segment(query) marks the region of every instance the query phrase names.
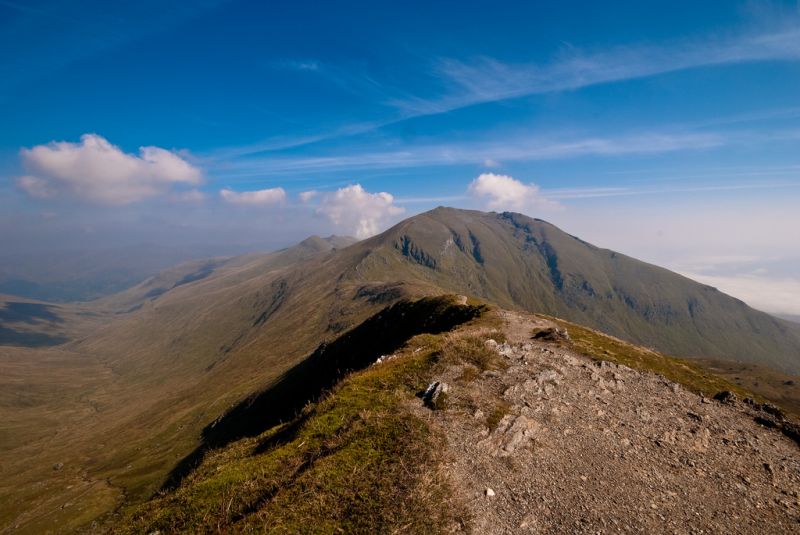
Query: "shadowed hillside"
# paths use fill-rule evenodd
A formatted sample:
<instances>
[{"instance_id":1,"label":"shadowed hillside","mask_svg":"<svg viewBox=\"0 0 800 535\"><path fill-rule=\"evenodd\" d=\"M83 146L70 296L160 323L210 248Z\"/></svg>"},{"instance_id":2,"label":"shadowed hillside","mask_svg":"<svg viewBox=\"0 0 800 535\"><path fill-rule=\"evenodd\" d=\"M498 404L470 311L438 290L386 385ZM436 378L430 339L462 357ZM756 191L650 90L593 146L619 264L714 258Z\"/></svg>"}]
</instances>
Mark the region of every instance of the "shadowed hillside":
<instances>
[{"instance_id":1,"label":"shadowed hillside","mask_svg":"<svg viewBox=\"0 0 800 535\"><path fill-rule=\"evenodd\" d=\"M166 486L171 488L182 480L188 471L195 467L209 449L222 447L240 438L255 436L280 423L291 421L308 403L315 402L349 373L365 368L385 354L390 354L415 335L423 333L437 334L478 316L485 307L455 304L452 298L441 297L399 302L382 310L329 344L322 344L309 356L286 372L269 388L253 394L233 407L203 429L201 445L175 467L168 478Z\"/></svg>"}]
</instances>

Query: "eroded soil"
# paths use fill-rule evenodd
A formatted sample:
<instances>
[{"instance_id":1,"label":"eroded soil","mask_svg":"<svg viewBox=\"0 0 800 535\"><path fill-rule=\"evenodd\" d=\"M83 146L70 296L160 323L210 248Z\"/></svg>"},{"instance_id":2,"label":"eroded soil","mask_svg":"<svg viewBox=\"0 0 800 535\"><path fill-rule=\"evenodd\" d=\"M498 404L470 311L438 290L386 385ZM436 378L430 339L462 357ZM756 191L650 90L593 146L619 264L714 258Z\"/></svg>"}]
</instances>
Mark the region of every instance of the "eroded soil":
<instances>
[{"instance_id":1,"label":"eroded soil","mask_svg":"<svg viewBox=\"0 0 800 535\"><path fill-rule=\"evenodd\" d=\"M533 329L548 326L545 320L509 312L503 312L505 343L495 343L488 332L478 333L502 358L504 366L479 373L465 373L465 365L450 366L438 380L449 384L447 408L433 411L419 405L414 411L426 418L447 438L449 463L443 467L469 517L453 530L480 533L777 533L800 533L800 447L787 436L757 424L758 410L741 402L726 404L694 394L658 375L593 360L570 349L567 345L531 339Z\"/></svg>"}]
</instances>

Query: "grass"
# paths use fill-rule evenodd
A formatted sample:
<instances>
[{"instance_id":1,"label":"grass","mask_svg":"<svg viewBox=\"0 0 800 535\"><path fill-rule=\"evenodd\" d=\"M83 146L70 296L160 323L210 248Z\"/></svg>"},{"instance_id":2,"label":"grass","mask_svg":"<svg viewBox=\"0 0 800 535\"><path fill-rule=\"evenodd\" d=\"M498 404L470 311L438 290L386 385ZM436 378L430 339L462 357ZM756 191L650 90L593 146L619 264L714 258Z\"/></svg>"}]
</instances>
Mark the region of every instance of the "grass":
<instances>
[{"instance_id":1,"label":"grass","mask_svg":"<svg viewBox=\"0 0 800 535\"><path fill-rule=\"evenodd\" d=\"M457 380L462 383L470 383L474 381L480 377L480 370L476 367L472 365L465 365L460 375Z\"/></svg>"},{"instance_id":2,"label":"grass","mask_svg":"<svg viewBox=\"0 0 800 535\"><path fill-rule=\"evenodd\" d=\"M778 405L796 417L800 416L800 388L796 385L800 384L800 377L786 374L763 366L727 361L706 359L696 361L702 366L742 388L756 393Z\"/></svg>"},{"instance_id":3,"label":"grass","mask_svg":"<svg viewBox=\"0 0 800 535\"><path fill-rule=\"evenodd\" d=\"M475 339L462 339L454 344L452 336L423 334L412 338L396 358L348 376L321 401L308 407L292 422L278 425L255 437L242 439L207 455L201 465L175 490L161 494L145 504L129 508L113 521L116 533L187 532L198 533L258 530L279 533L404 533L441 532L461 519L461 508L450 503L451 492L438 470L444 440L431 430L428 423L413 414L410 405L448 361L477 353L476 362L489 363Z\"/></svg>"},{"instance_id":4,"label":"grass","mask_svg":"<svg viewBox=\"0 0 800 535\"><path fill-rule=\"evenodd\" d=\"M480 372L492 369L501 368L507 365L505 361L496 351L489 349L486 345L486 336L472 335L451 337L443 347L441 353L441 358L444 363L453 363L466 364L473 367ZM486 322L492 322L491 316Z\"/></svg>"},{"instance_id":5,"label":"grass","mask_svg":"<svg viewBox=\"0 0 800 535\"><path fill-rule=\"evenodd\" d=\"M671 381L679 383L691 391L710 397L719 392L727 390L735 393L741 398L750 397L763 402L763 398L707 370L700 365L689 360L672 357L631 344L591 329L556 318L548 317L562 328L567 329L573 345L578 350L596 360L604 360L627 366L634 369L658 373Z\"/></svg>"},{"instance_id":6,"label":"grass","mask_svg":"<svg viewBox=\"0 0 800 535\"><path fill-rule=\"evenodd\" d=\"M501 399L495 401L495 405L487 417L486 422L490 430L493 431L497 428L501 420L510 412L511 404Z\"/></svg>"}]
</instances>

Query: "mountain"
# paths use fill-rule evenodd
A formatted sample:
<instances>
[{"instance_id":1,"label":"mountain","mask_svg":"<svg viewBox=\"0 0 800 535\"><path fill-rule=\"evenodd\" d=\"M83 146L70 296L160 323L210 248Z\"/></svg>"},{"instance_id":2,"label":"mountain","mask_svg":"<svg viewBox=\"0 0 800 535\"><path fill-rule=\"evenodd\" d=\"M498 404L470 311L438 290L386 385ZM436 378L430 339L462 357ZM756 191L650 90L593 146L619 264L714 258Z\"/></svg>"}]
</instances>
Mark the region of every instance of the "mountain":
<instances>
[{"instance_id":1,"label":"mountain","mask_svg":"<svg viewBox=\"0 0 800 535\"><path fill-rule=\"evenodd\" d=\"M223 251L227 254L241 251L241 248L223 247L169 247L150 244L139 244L114 248L62 250L9 254L0 254L0 293L59 303L91 300L121 291L180 262L210 256L212 251Z\"/></svg>"},{"instance_id":2,"label":"mountain","mask_svg":"<svg viewBox=\"0 0 800 535\"><path fill-rule=\"evenodd\" d=\"M204 443L210 448L183 473L184 477L142 504L126 508L105 523L113 533L415 533L595 533L607 531L658 533L667 527L693 532L786 533L795 531L799 509L795 490L800 483L799 428L772 406L736 398L747 393L692 366L575 325L443 297L401 302L389 307L314 354L270 388L244 400L205 428ZM287 419L287 398L297 409ZM713 401L697 392L719 392Z\"/></svg>"},{"instance_id":3,"label":"mountain","mask_svg":"<svg viewBox=\"0 0 800 535\"><path fill-rule=\"evenodd\" d=\"M792 314L775 314L779 317L788 321L798 324L800 324L800 315Z\"/></svg>"},{"instance_id":4,"label":"mountain","mask_svg":"<svg viewBox=\"0 0 800 535\"><path fill-rule=\"evenodd\" d=\"M140 501L156 490L178 461L196 448L202 429L237 401L274 380L324 342L387 305L367 292L355 299L337 290L338 248L353 240L334 238L312 238L282 251L183 264L120 294L91 303L52 305L37 303L35 314L49 313L48 321L56 321L70 342L46 347L0 347L0 414L6 432L0 434L0 526L22 525L30 533L76 528L117 506L123 500ZM24 327L31 332L49 332L49 326L38 321ZM15 320L20 307L13 304L8 316ZM92 330L83 324L91 316ZM16 322L14 331L24 331Z\"/></svg>"},{"instance_id":5,"label":"mountain","mask_svg":"<svg viewBox=\"0 0 800 535\"><path fill-rule=\"evenodd\" d=\"M795 374L800 373L800 329L794 324L753 309L744 303L717 290L664 269L609 250L596 247L564 232L546 222L515 213L486 213L446 208L437 209L409 219L356 247L370 251L358 267L359 274L366 279L386 278L388 273L397 274L401 265L405 280L421 280L452 291L480 297L500 305L558 316L667 353L691 357L716 357L769 366Z\"/></svg>"},{"instance_id":6,"label":"mountain","mask_svg":"<svg viewBox=\"0 0 800 535\"><path fill-rule=\"evenodd\" d=\"M255 277L259 273L268 272L276 268L296 265L321 253L325 253L351 245L358 241L351 237L333 235L326 238L311 236L294 246L270 253L253 253L232 257L209 258L185 262L150 277L126 290L98 300L97 304L102 307L112 309L119 312L131 311L177 287L206 278L225 268L233 269L242 268L241 277Z\"/></svg>"},{"instance_id":7,"label":"mountain","mask_svg":"<svg viewBox=\"0 0 800 535\"><path fill-rule=\"evenodd\" d=\"M388 307L408 300L457 293L513 310L528 310L559 317L676 355L730 358L798 373L800 340L793 325L752 309L736 299L668 271L586 243L545 222L514 213L499 214L440 208L405 220L380 235L355 243L347 239L313 237L283 251L188 262L159 274L126 291L89 303L48 308L46 303L21 308L57 324L67 343L45 347L0 347L0 416L14 433L0 441L0 525L22 525L30 532L79 527L124 503L138 503L152 495L179 466L197 461L212 422L293 372L296 383L309 384L318 367L304 364L326 358L325 348ZM35 318L18 332L51 328Z\"/></svg>"}]
</instances>

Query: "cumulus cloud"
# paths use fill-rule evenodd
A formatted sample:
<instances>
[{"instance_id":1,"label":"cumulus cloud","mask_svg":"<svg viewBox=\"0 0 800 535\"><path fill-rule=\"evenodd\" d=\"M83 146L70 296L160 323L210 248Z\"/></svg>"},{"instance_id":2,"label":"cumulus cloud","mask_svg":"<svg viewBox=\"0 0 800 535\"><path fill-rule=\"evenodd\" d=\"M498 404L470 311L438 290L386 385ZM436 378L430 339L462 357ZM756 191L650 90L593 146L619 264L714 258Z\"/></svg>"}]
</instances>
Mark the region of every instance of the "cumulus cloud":
<instances>
[{"instance_id":1,"label":"cumulus cloud","mask_svg":"<svg viewBox=\"0 0 800 535\"><path fill-rule=\"evenodd\" d=\"M308 191L304 191L299 194L299 198L302 203L307 203L317 196L319 192L315 190L310 190Z\"/></svg>"},{"instance_id":2,"label":"cumulus cloud","mask_svg":"<svg viewBox=\"0 0 800 535\"><path fill-rule=\"evenodd\" d=\"M317 209L317 213L326 217L335 225L344 231L362 239L377 234L383 226L389 223L391 219L403 213L405 209L394 205L394 197L386 192L373 193L367 192L359 183L339 189L335 192L324 195Z\"/></svg>"},{"instance_id":3,"label":"cumulus cloud","mask_svg":"<svg viewBox=\"0 0 800 535\"><path fill-rule=\"evenodd\" d=\"M66 194L96 203L116 205L129 204L167 192L175 185L197 185L203 181L201 171L174 152L153 146L141 147L138 155L126 153L97 134L84 134L79 143L57 142L21 150L20 157L27 174L17 179L17 185L31 196L39 198L52 198Z\"/></svg>"},{"instance_id":4,"label":"cumulus cloud","mask_svg":"<svg viewBox=\"0 0 800 535\"><path fill-rule=\"evenodd\" d=\"M228 188L220 190L220 197L225 201L232 204L248 206L265 206L283 203L286 198L286 192L282 187L251 191L237 192Z\"/></svg>"},{"instance_id":5,"label":"cumulus cloud","mask_svg":"<svg viewBox=\"0 0 800 535\"><path fill-rule=\"evenodd\" d=\"M510 176L491 173L483 173L471 182L468 188L468 194L481 201L488 208L494 210L520 210L538 208L556 209L562 206L556 202L548 199L541 194L538 186L534 184L525 184Z\"/></svg>"}]
</instances>

